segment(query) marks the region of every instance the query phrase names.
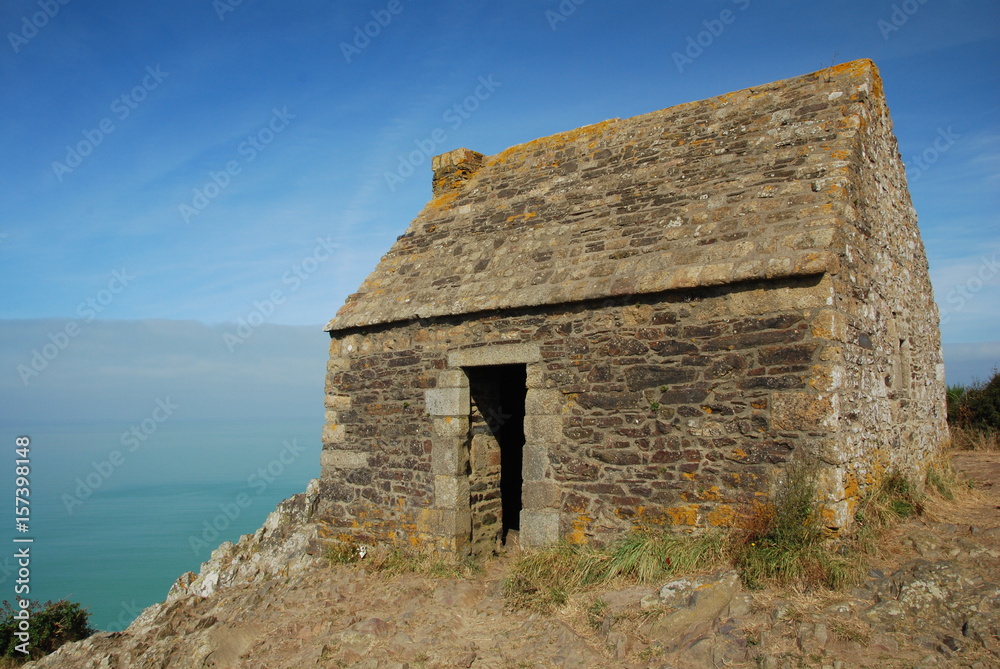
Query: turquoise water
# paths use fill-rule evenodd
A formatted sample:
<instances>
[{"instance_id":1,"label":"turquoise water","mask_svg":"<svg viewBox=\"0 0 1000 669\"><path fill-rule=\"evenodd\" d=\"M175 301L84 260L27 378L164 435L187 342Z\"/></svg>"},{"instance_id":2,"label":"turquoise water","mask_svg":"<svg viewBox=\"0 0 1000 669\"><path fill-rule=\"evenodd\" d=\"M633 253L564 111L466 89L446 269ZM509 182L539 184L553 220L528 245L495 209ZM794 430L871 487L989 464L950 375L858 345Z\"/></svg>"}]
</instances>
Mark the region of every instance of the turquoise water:
<instances>
[{"instance_id":1,"label":"turquoise water","mask_svg":"<svg viewBox=\"0 0 1000 669\"><path fill-rule=\"evenodd\" d=\"M71 423L22 425L11 423L0 426L0 499L9 500L7 525L0 524L0 599L13 600L17 570L14 537L31 537L31 598L43 601L67 598L89 607L92 625L105 630L121 630L145 607L164 598L173 581L185 571L196 570L218 544L256 530L280 500L304 490L309 479L319 476L320 421L305 419L277 421L163 421L151 431L139 429L142 440L128 433L132 425ZM15 436L30 436L31 484L29 533L15 531L14 496Z\"/></svg>"}]
</instances>

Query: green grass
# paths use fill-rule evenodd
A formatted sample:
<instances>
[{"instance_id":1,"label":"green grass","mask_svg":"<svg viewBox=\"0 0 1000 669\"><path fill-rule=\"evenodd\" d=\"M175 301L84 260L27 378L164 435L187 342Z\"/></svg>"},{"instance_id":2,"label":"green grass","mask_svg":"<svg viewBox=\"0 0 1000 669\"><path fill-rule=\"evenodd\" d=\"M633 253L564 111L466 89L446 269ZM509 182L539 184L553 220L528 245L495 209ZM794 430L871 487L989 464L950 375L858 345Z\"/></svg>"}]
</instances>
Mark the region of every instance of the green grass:
<instances>
[{"instance_id":1,"label":"green grass","mask_svg":"<svg viewBox=\"0 0 1000 669\"><path fill-rule=\"evenodd\" d=\"M681 535L668 532L636 532L605 547L583 546L563 542L548 548L527 553L514 563L504 583L504 592L512 607L548 612L566 603L571 595L618 580L641 583L653 582L673 575L723 564L723 540L719 534Z\"/></svg>"},{"instance_id":2,"label":"green grass","mask_svg":"<svg viewBox=\"0 0 1000 669\"><path fill-rule=\"evenodd\" d=\"M772 501L751 505L728 532L710 532L700 535L638 531L605 547L562 543L544 549L526 552L512 566L502 588L511 607L549 612L566 604L573 595L614 582L644 583L659 582L674 575L724 568L736 568L745 586L754 590L765 586L842 589L857 582L865 573L865 559L887 527L922 511L921 497L909 480L898 474L887 476L859 505L851 534L831 542L819 521L815 469L800 466L789 469L785 483ZM596 618L598 611L587 610L589 618Z\"/></svg>"},{"instance_id":3,"label":"green grass","mask_svg":"<svg viewBox=\"0 0 1000 669\"><path fill-rule=\"evenodd\" d=\"M602 626L609 607L607 603L602 598L598 597L592 601L586 610L588 623L595 632L600 630Z\"/></svg>"},{"instance_id":4,"label":"green grass","mask_svg":"<svg viewBox=\"0 0 1000 669\"><path fill-rule=\"evenodd\" d=\"M386 550L368 550L366 556L362 558L359 550L360 545L353 542L341 542L328 546L325 557L331 565L361 564L373 572L389 576L406 573L422 574L435 578L467 578L482 572L483 566L470 556L456 557L448 555L439 555L405 547L391 547Z\"/></svg>"}]
</instances>

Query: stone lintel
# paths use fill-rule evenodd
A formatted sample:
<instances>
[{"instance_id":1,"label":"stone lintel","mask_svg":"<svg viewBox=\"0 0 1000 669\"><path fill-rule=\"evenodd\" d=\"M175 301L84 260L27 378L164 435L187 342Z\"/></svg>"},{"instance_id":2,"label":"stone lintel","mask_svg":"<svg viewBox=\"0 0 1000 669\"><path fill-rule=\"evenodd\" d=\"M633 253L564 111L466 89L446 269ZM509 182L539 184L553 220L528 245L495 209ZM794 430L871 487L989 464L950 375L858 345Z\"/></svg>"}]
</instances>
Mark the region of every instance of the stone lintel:
<instances>
[{"instance_id":1,"label":"stone lintel","mask_svg":"<svg viewBox=\"0 0 1000 669\"><path fill-rule=\"evenodd\" d=\"M529 343L520 343L518 344L496 344L473 348L455 350L448 353L448 365L452 367L463 367L534 363L542 360L540 349L537 344Z\"/></svg>"}]
</instances>

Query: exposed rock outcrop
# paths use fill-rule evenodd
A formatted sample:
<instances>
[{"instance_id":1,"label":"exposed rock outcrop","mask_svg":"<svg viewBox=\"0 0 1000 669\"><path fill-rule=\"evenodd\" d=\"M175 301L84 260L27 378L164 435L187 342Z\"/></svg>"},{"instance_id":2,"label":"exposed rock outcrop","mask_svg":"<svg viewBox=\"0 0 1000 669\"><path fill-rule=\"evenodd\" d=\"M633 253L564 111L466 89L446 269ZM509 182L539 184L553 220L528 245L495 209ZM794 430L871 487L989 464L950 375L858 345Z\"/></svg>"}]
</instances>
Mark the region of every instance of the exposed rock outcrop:
<instances>
[{"instance_id":1,"label":"exposed rock outcrop","mask_svg":"<svg viewBox=\"0 0 1000 669\"><path fill-rule=\"evenodd\" d=\"M265 668L361 667L366 668L471 667L475 669L518 667L764 667L779 669L803 666L831 668L969 667L983 669L1000 666L1000 525L995 511L1000 502L1000 454L958 456L958 461L980 479L980 493L954 504L934 503L924 517L906 522L886 539L887 558L876 561L865 583L850 592L801 594L743 590L734 572L693 575L654 585L585 594L551 616L508 609L500 587L506 559L487 563L484 575L470 579L436 578L411 573L388 577L367 570L365 563L332 566L322 557L324 529L308 513L317 486L282 503L257 532L216 550L197 575L182 575L164 602L148 608L124 633L100 633L26 666L32 669Z\"/></svg>"}]
</instances>

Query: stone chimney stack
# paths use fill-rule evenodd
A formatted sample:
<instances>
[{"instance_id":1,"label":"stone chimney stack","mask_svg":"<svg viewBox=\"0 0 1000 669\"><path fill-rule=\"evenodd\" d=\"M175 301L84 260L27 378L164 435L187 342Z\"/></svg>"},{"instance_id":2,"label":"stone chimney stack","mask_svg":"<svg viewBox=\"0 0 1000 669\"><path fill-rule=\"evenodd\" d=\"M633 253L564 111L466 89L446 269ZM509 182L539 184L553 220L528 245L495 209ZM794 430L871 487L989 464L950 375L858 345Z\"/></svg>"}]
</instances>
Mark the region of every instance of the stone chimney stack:
<instances>
[{"instance_id":1,"label":"stone chimney stack","mask_svg":"<svg viewBox=\"0 0 1000 669\"><path fill-rule=\"evenodd\" d=\"M433 195L437 196L459 187L475 173L483 164L485 158L483 154L464 148L461 148L436 156L432 160L433 180L432 185Z\"/></svg>"}]
</instances>

